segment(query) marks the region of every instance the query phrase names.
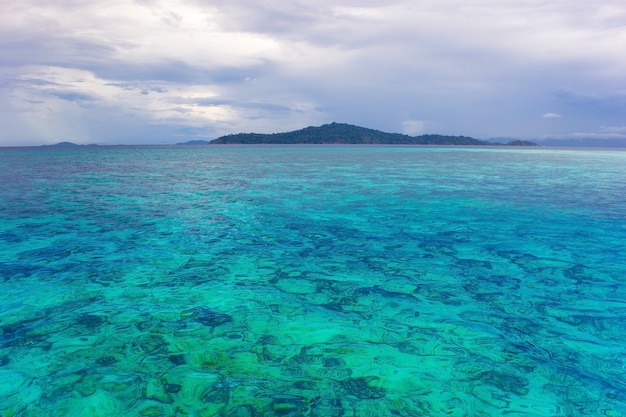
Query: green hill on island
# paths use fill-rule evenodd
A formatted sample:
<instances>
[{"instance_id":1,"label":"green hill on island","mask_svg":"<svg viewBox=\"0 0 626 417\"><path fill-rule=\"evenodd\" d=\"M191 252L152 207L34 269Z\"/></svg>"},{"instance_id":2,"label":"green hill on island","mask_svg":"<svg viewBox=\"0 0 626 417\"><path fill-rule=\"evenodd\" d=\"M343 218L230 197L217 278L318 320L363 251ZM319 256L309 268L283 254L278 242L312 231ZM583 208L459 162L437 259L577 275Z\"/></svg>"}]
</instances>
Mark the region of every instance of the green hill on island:
<instances>
[{"instance_id":1,"label":"green hill on island","mask_svg":"<svg viewBox=\"0 0 626 417\"><path fill-rule=\"evenodd\" d=\"M372 129L341 123L331 123L316 127L312 126L299 130L289 132L268 134L250 133L241 133L224 136L211 141L210 144L378 144L441 145L478 145L487 146L500 145L464 136L425 135L417 136L412 136L396 133L388 133ZM525 141L514 141L507 144L513 146L538 146L534 143Z\"/></svg>"}]
</instances>

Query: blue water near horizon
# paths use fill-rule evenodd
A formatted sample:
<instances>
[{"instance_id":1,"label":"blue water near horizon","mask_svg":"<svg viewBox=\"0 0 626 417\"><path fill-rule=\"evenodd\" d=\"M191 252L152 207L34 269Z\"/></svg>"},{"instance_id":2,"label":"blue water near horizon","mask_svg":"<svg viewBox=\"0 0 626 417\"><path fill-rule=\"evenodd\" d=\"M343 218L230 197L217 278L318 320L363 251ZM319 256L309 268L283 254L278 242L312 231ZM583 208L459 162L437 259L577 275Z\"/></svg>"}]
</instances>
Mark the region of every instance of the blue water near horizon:
<instances>
[{"instance_id":1,"label":"blue water near horizon","mask_svg":"<svg viewBox=\"0 0 626 417\"><path fill-rule=\"evenodd\" d=\"M0 149L0 416L440 416L547 416L626 415L626 152L594 150L310 146L160 147L141 147Z\"/></svg>"}]
</instances>

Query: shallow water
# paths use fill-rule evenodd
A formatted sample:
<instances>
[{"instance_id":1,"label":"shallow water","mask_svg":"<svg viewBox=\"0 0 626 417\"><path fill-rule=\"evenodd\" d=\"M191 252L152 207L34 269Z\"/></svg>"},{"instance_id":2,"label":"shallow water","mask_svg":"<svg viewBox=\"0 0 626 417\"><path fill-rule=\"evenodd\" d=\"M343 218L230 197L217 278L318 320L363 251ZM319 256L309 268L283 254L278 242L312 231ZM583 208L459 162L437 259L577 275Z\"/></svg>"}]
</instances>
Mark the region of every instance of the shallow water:
<instances>
[{"instance_id":1,"label":"shallow water","mask_svg":"<svg viewBox=\"0 0 626 417\"><path fill-rule=\"evenodd\" d=\"M0 150L0 416L422 416L529 416L626 415L626 152L529 149L348 147L208 147L29 148Z\"/></svg>"}]
</instances>

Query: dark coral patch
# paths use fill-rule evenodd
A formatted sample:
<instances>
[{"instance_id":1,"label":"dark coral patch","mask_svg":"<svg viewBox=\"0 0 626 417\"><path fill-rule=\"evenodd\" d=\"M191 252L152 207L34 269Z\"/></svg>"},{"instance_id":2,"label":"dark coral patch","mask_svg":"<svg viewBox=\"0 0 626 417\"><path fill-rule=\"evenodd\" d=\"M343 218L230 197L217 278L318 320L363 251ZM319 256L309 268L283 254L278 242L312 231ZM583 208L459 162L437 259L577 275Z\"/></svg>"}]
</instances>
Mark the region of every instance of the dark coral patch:
<instances>
[{"instance_id":1,"label":"dark coral patch","mask_svg":"<svg viewBox=\"0 0 626 417\"><path fill-rule=\"evenodd\" d=\"M372 382L379 380L379 377L370 376L366 377L350 378L340 382L341 386L345 390L347 394L352 395L360 399L379 399L386 396L386 390L381 387L372 386Z\"/></svg>"}]
</instances>

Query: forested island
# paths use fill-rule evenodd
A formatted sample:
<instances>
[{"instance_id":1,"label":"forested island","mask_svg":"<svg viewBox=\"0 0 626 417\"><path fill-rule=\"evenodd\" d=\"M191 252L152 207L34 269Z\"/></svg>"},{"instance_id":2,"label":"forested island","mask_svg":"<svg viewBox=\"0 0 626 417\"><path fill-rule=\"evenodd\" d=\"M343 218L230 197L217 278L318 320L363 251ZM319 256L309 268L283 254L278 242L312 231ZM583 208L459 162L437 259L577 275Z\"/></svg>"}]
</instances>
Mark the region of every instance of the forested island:
<instances>
[{"instance_id":1,"label":"forested island","mask_svg":"<svg viewBox=\"0 0 626 417\"><path fill-rule=\"evenodd\" d=\"M505 144L488 142L465 136L449 136L432 134L413 136L397 133L388 133L372 129L341 123L331 123L316 127L311 127L289 132L268 134L250 133L239 133L220 137L209 142L209 144L356 144L428 145L452 145L465 146L469 145L488 146L506 145L511 146L538 146L537 144L529 141L515 140ZM193 144L187 142L181 144Z\"/></svg>"}]
</instances>

